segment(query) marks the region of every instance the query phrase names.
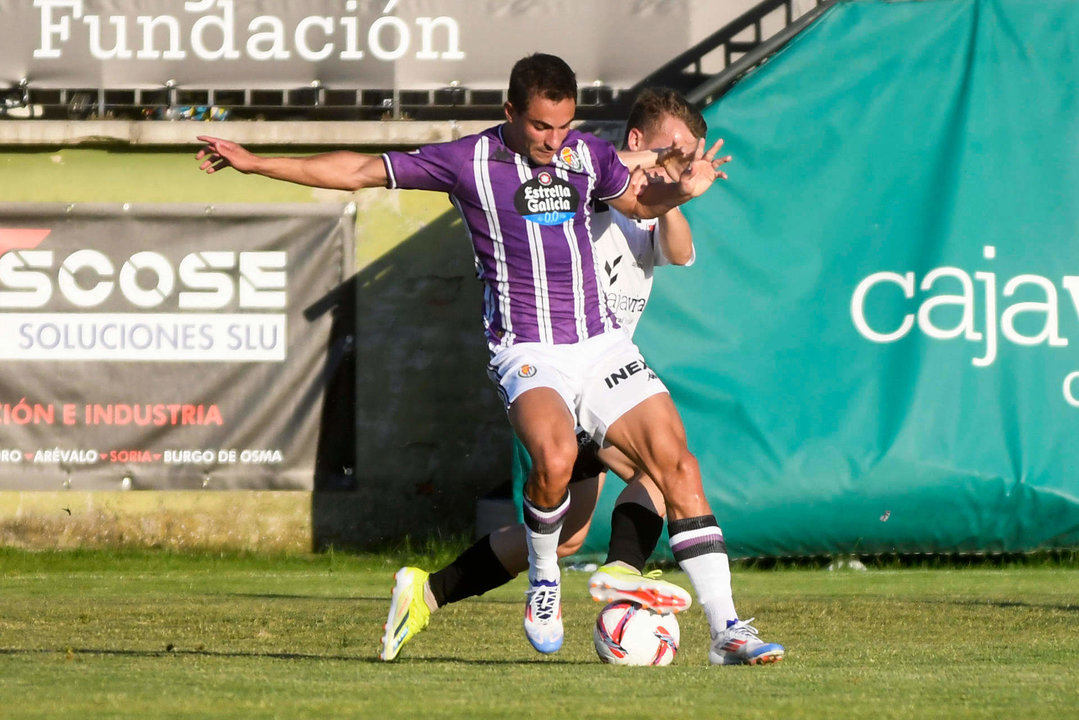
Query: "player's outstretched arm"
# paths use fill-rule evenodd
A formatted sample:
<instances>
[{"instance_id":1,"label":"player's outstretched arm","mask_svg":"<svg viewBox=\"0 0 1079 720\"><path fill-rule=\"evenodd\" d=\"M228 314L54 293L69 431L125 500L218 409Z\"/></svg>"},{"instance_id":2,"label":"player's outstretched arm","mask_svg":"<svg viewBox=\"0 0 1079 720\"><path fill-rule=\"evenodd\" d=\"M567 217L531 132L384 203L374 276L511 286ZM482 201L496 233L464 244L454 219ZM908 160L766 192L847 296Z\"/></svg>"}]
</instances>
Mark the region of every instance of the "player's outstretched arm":
<instances>
[{"instance_id":1,"label":"player's outstretched arm","mask_svg":"<svg viewBox=\"0 0 1079 720\"><path fill-rule=\"evenodd\" d=\"M381 157L346 151L337 151L305 157L265 157L253 154L237 143L223 139L209 136L199 136L198 140L207 144L196 154L196 160L201 160L200 169L210 174L229 167L246 174L254 174L314 187L343 190L356 190L369 187L385 187L387 183L386 170Z\"/></svg>"},{"instance_id":2,"label":"player's outstretched arm","mask_svg":"<svg viewBox=\"0 0 1079 720\"><path fill-rule=\"evenodd\" d=\"M694 253L692 233L687 220L679 208L674 208L658 218L657 241L663 254L672 265L686 265L693 261ZM677 182L690 163L695 159L696 146L688 151L679 149L675 152L664 151L660 155L659 163L665 170L666 176L652 176L652 182ZM730 155L714 159L713 166L716 171L717 178L725 179L727 174L718 168L731 160ZM710 152L716 153L722 147L723 141L719 140Z\"/></svg>"}]
</instances>

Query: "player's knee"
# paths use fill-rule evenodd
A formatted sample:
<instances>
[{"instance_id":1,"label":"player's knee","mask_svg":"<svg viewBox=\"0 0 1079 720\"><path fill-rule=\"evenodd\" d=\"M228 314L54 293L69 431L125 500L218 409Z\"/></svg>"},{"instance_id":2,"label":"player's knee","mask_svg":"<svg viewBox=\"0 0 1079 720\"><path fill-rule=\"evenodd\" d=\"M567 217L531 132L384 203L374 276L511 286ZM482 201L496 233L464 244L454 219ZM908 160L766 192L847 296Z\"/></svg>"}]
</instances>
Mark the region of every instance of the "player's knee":
<instances>
[{"instance_id":1,"label":"player's knee","mask_svg":"<svg viewBox=\"0 0 1079 720\"><path fill-rule=\"evenodd\" d=\"M700 485L700 474L699 465L696 457L687 450L681 456L677 464L677 473L684 481L694 485Z\"/></svg>"},{"instance_id":2,"label":"player's knee","mask_svg":"<svg viewBox=\"0 0 1079 720\"><path fill-rule=\"evenodd\" d=\"M671 493L678 494L698 491L701 485L699 465L694 455L686 449L674 457L664 473L664 495L669 497Z\"/></svg>"},{"instance_id":3,"label":"player's knee","mask_svg":"<svg viewBox=\"0 0 1079 720\"><path fill-rule=\"evenodd\" d=\"M564 485L568 483L571 476L577 453L577 447L576 442L569 443L557 442L545 446L533 459L533 471L537 481L543 486L548 486L554 484Z\"/></svg>"}]
</instances>

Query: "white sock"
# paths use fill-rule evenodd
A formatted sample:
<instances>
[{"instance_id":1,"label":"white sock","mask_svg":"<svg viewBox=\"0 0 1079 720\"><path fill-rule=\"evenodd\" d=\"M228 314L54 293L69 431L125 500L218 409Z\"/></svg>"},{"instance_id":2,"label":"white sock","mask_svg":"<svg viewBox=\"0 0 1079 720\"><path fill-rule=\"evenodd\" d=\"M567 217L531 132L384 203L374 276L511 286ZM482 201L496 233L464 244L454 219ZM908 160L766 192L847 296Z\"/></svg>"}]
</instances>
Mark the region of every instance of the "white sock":
<instances>
[{"instance_id":1,"label":"white sock","mask_svg":"<svg viewBox=\"0 0 1079 720\"><path fill-rule=\"evenodd\" d=\"M562 501L555 508L542 508L535 505L525 496L523 506L529 562L529 580L558 580L560 576L557 551L562 524L569 507L569 493L568 489Z\"/></svg>"},{"instance_id":2,"label":"white sock","mask_svg":"<svg viewBox=\"0 0 1079 720\"><path fill-rule=\"evenodd\" d=\"M720 529L713 515L669 521L670 546L681 569L687 573L698 597L698 602L706 613L713 637L726 629L728 620L738 619L731 588L731 575L725 543Z\"/></svg>"}]
</instances>

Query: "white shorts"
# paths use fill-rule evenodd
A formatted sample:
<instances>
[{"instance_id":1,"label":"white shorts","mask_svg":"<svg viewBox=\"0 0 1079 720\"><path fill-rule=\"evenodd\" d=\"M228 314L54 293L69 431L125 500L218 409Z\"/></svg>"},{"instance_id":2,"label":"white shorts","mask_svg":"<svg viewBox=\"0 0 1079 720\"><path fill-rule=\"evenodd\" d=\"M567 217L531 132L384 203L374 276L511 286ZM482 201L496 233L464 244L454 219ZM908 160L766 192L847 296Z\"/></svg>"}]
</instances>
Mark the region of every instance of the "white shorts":
<instances>
[{"instance_id":1,"label":"white shorts","mask_svg":"<svg viewBox=\"0 0 1079 720\"><path fill-rule=\"evenodd\" d=\"M652 395L668 392L661 380L646 364L637 346L621 330L603 334L575 344L521 343L495 352L488 367L488 374L497 385L507 410L522 393L537 387L548 387L559 393L579 425L602 447L609 427L625 413Z\"/></svg>"}]
</instances>

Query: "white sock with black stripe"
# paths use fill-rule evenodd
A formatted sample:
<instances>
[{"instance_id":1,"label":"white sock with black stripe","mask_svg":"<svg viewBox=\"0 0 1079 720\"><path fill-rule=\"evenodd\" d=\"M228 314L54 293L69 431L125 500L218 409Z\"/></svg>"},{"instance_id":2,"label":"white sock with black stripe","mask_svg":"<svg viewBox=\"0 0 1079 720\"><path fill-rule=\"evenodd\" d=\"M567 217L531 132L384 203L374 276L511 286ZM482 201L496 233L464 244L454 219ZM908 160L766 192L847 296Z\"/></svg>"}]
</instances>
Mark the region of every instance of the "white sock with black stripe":
<instances>
[{"instance_id":1,"label":"white sock with black stripe","mask_svg":"<svg viewBox=\"0 0 1079 720\"><path fill-rule=\"evenodd\" d=\"M544 508L534 504L525 495L523 506L529 561L529 580L545 579L557 581L560 577L557 552L562 524L569 508L570 497L568 489L562 500L555 508Z\"/></svg>"},{"instance_id":2,"label":"white sock with black stripe","mask_svg":"<svg viewBox=\"0 0 1079 720\"><path fill-rule=\"evenodd\" d=\"M713 515L668 521L668 529L672 551L679 565L688 575L698 597L698 602L705 611L714 637L726 629L728 620L738 619L732 595L730 566L722 533Z\"/></svg>"}]
</instances>

